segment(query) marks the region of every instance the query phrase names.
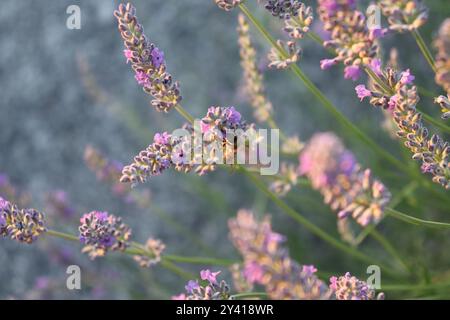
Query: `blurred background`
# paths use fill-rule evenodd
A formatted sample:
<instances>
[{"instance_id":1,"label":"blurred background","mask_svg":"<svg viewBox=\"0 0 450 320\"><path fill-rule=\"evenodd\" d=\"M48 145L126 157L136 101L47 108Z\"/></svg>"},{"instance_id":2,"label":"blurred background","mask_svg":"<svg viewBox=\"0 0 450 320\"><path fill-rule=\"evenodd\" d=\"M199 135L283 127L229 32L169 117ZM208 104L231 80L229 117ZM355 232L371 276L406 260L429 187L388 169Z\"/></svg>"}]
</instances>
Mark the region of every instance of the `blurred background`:
<instances>
[{"instance_id":1,"label":"blurred background","mask_svg":"<svg viewBox=\"0 0 450 320\"><path fill-rule=\"evenodd\" d=\"M119 2L108 0L71 0L49 1L3 0L0 12L0 91L0 190L6 186L25 204L47 212L50 224L75 235L80 215L93 210L104 210L121 217L133 229L134 239L143 243L150 236L162 239L167 246L166 253L236 259L238 255L228 240L227 219L235 215L239 208L251 208L259 215L271 212L275 230L288 236L291 256L302 263L315 265L326 274L350 271L356 274L364 274L366 267L329 247L284 216L241 175L223 170L200 177L169 172L135 188L136 193L151 194L145 205L134 203L117 195L110 185L99 180L83 160L86 146L91 145L111 159L128 164L137 152L150 143L154 133L179 127L184 121L175 112L168 114L157 113L149 105L149 98L136 83L123 55L123 46L113 13ZM164 51L169 71L181 85L184 108L200 118L211 105L234 105L252 122L252 111L240 89L242 81L236 31L238 10L229 13L219 10L212 0L135 0L133 4L149 39ZM28 246L6 239L0 239L0 298L79 298L88 299L121 298L152 299L167 298L184 290L184 280L159 267L144 270L128 257L115 253L91 262L79 245L48 237ZM321 72L318 61L328 56L324 49L306 38L301 43L303 54L300 64L313 81L350 119L397 157L403 156L398 144L381 126L383 115L368 105L360 103L354 93L354 82L343 80L341 67ZM299 135L304 142L316 131L333 131L342 136L342 130L331 116L327 114L305 87L287 72L268 70L265 74L269 97L274 106L276 120L286 133ZM426 272L447 272L450 260L447 238L391 220L379 227L387 236L396 235L395 245L411 256L420 249L423 254L410 258ZM386 56L393 45L399 50L401 64L410 68L421 86L433 92L441 92L410 34L391 36L383 42ZM337 236L335 215L324 205L320 194L307 190L296 190L287 196L289 203L319 225ZM395 192L401 189L407 179L348 136L344 141L364 166L383 168L375 173ZM439 25L450 13L448 0L425 1L431 11L429 21L421 31L429 45ZM404 200L403 207L415 206L415 216L448 219L448 209L420 198L420 191ZM82 290L66 290L66 267L71 264L80 265L83 275ZM249 7L277 37L281 35L280 23L250 0ZM81 8L81 30L68 30L66 8L74 3ZM252 29L262 68L266 63L267 43ZM369 239L361 245L366 252L388 259L376 243ZM429 97L423 97L422 109L437 116L440 110ZM72 208L63 214L48 202L54 198ZM207 266L179 265L195 273ZM223 268L225 278L230 280L227 270ZM361 1L362 8L369 3Z\"/></svg>"}]
</instances>

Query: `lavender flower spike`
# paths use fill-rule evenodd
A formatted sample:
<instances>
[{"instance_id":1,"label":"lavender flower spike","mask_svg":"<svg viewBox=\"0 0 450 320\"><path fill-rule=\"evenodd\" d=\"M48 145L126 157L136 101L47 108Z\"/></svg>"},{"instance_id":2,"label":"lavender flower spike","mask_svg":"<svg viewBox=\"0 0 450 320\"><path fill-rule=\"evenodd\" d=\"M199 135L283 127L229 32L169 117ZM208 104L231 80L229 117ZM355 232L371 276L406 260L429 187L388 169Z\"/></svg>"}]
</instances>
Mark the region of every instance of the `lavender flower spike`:
<instances>
[{"instance_id":1,"label":"lavender flower spike","mask_svg":"<svg viewBox=\"0 0 450 320\"><path fill-rule=\"evenodd\" d=\"M162 253L165 249L165 245L162 241L157 239L149 238L146 243L145 245L145 249L153 255L153 257L145 256L140 255L134 256L134 260L142 267L147 268L149 268L155 265L161 261L161 257Z\"/></svg>"},{"instance_id":2,"label":"lavender flower spike","mask_svg":"<svg viewBox=\"0 0 450 320\"><path fill-rule=\"evenodd\" d=\"M138 83L143 86L143 90L154 98L151 103L158 111L167 112L177 105L182 99L180 94L178 82L174 82L171 75L167 72L163 52L153 44L149 42L144 33L143 27L139 23L135 14L137 10L129 3L126 5L120 3L118 10L114 11L114 16L118 19L119 30L124 41L125 48L124 53L128 63L129 61L135 73L135 77Z\"/></svg>"},{"instance_id":3,"label":"lavender flower spike","mask_svg":"<svg viewBox=\"0 0 450 320\"><path fill-rule=\"evenodd\" d=\"M241 65L243 70L243 75L245 86L245 92L251 105L254 109L254 116L259 122L263 122L272 116L273 110L272 103L267 99L264 84L263 74L259 70L256 60L256 51L251 41L249 30L249 26L243 14L238 15L238 27L237 29L239 36L238 40L240 48Z\"/></svg>"},{"instance_id":4,"label":"lavender flower spike","mask_svg":"<svg viewBox=\"0 0 450 320\"><path fill-rule=\"evenodd\" d=\"M370 170L362 170L352 153L346 149L338 137L329 132L315 134L311 139L309 143L303 150L299 158L300 164L298 169L299 173L308 177L312 184L313 188L321 192L324 197L324 202L330 205L330 207L338 212L338 218L342 219L351 216L362 226L366 226L371 223L376 223L382 219L384 210L391 198L391 194L383 184L372 177Z\"/></svg>"},{"instance_id":5,"label":"lavender flower spike","mask_svg":"<svg viewBox=\"0 0 450 320\"><path fill-rule=\"evenodd\" d=\"M240 210L235 218L229 220L230 237L234 245L242 255L244 260L244 267L243 274L246 280L250 283L256 283L264 286L271 299L329 299L330 293L327 287L315 274L315 268L311 266L301 266L289 257L287 249L283 248L284 237L281 235L272 231L270 221L268 217L260 222L256 220L252 212L245 210Z\"/></svg>"},{"instance_id":6,"label":"lavender flower spike","mask_svg":"<svg viewBox=\"0 0 450 320\"><path fill-rule=\"evenodd\" d=\"M103 256L109 251L124 251L129 245L129 240L131 236L131 230L127 225L123 224L121 218L116 217L105 212L94 211L84 214L80 220L81 224L79 228L80 238L80 242L85 245L81 252L88 253L91 259Z\"/></svg>"},{"instance_id":7,"label":"lavender flower spike","mask_svg":"<svg viewBox=\"0 0 450 320\"><path fill-rule=\"evenodd\" d=\"M337 300L384 300L384 294L380 293L377 297L375 291L375 290L370 288L367 283L358 279L347 272L345 275L338 278L334 276L330 278L330 288L334 293Z\"/></svg>"},{"instance_id":8,"label":"lavender flower spike","mask_svg":"<svg viewBox=\"0 0 450 320\"><path fill-rule=\"evenodd\" d=\"M7 237L17 241L29 244L33 243L42 233L46 232L45 222L43 214L34 209L21 209L0 197L0 236Z\"/></svg>"},{"instance_id":9,"label":"lavender flower spike","mask_svg":"<svg viewBox=\"0 0 450 320\"><path fill-rule=\"evenodd\" d=\"M436 59L436 72L435 79L436 83L443 87L446 92L450 94L450 18L446 18L442 24L439 29L438 35L433 44L437 51L435 61Z\"/></svg>"}]
</instances>

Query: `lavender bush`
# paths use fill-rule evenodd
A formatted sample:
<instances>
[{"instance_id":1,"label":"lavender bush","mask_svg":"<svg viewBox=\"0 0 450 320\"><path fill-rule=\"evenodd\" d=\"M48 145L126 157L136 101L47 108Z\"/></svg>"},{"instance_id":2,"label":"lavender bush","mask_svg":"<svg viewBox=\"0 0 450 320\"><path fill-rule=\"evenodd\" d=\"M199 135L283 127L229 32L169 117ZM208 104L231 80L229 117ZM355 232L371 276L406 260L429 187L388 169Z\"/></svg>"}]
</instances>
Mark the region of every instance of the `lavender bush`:
<instances>
[{"instance_id":1,"label":"lavender bush","mask_svg":"<svg viewBox=\"0 0 450 320\"><path fill-rule=\"evenodd\" d=\"M154 0L150 10L141 9L141 4L122 3L107 10L107 29L115 40L108 52L115 62L99 66L120 72L113 80L102 77L98 66L90 65L89 58L78 51L76 60L80 79L91 101L102 106L100 122L113 118L128 135L116 152L103 151L102 141L120 141L121 134L99 140L92 136L69 153L83 165L85 183L93 185L89 198L71 189L69 174L65 188L19 188L7 174L0 174L0 234L6 250L17 256L26 251L28 262L36 251L48 255L47 265L64 270L70 265L80 265L88 291L68 292L65 279L51 274L36 275L19 292L5 286L0 291L0 298L46 299L61 298L140 298L189 300L270 299L318 300L450 299L448 216L450 180L450 128L446 122L450 115L449 18L443 17L439 27L428 21L440 7L418 0L373 2L382 20L373 22L365 1L349 0L268 0L252 1L230 0L167 2L164 7L202 8L217 19L226 19L218 32L227 44L226 55L211 54L204 62L195 54L208 52L205 39L197 39L175 56L170 29L148 23L157 12L158 0ZM262 154L266 141L258 129L274 129L281 142L268 152L281 157L275 173L263 174L269 166ZM230 75L206 71L201 83L182 72L211 64ZM144 91L136 106L129 106L126 99L139 94L139 86ZM33 181L33 172L27 170L17 180ZM218 87L212 94L202 90L215 80ZM119 89L122 84L129 86L125 94ZM183 25L191 42L194 35ZM114 81L116 90L106 89ZM397 41L412 48L407 51ZM112 195L102 200L101 193Z\"/></svg>"}]
</instances>

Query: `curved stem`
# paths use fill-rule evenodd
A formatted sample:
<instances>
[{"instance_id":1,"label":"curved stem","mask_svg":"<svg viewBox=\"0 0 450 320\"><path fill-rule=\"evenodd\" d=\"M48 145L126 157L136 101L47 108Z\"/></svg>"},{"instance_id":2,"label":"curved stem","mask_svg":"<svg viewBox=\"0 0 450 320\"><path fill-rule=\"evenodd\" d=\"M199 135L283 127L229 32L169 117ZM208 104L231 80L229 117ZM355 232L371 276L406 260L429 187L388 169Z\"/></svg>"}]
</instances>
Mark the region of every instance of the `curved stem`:
<instances>
[{"instance_id":1,"label":"curved stem","mask_svg":"<svg viewBox=\"0 0 450 320\"><path fill-rule=\"evenodd\" d=\"M407 215L401 212L391 208L385 208L385 213L399 220L401 220L415 225L429 227L431 228L450 229L450 223L439 222L427 220L420 219L412 216Z\"/></svg>"},{"instance_id":2,"label":"curved stem","mask_svg":"<svg viewBox=\"0 0 450 320\"><path fill-rule=\"evenodd\" d=\"M423 38L420 33L417 29L415 29L411 32L424 57L432 69L435 74L437 71L434 59Z\"/></svg>"}]
</instances>

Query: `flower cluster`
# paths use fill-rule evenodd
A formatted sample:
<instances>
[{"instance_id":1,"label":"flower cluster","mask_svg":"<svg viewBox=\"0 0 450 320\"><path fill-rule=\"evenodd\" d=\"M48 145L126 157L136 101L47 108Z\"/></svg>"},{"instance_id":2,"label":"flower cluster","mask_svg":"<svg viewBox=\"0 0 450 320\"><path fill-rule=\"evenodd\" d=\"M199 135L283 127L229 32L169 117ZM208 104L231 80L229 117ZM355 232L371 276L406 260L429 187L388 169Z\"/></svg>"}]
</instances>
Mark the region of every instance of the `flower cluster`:
<instances>
[{"instance_id":1,"label":"flower cluster","mask_svg":"<svg viewBox=\"0 0 450 320\"><path fill-rule=\"evenodd\" d=\"M330 287L334 292L336 300L373 300L375 299L380 300L384 300L384 293L379 293L377 297L375 290L369 287L366 282L360 280L347 272L345 275L338 278L334 276L330 278Z\"/></svg>"},{"instance_id":2,"label":"flower cluster","mask_svg":"<svg viewBox=\"0 0 450 320\"><path fill-rule=\"evenodd\" d=\"M288 19L295 16L298 16L298 12L302 6L302 2L298 0L266 0L264 6L273 16L282 19Z\"/></svg>"},{"instance_id":3,"label":"flower cluster","mask_svg":"<svg viewBox=\"0 0 450 320\"><path fill-rule=\"evenodd\" d=\"M423 25L427 21L428 17L428 10L421 0L380 0L379 5L381 8L382 13L386 16L390 25L390 29L401 32L411 31L417 29Z\"/></svg>"},{"instance_id":4,"label":"flower cluster","mask_svg":"<svg viewBox=\"0 0 450 320\"><path fill-rule=\"evenodd\" d=\"M201 175L214 170L219 163L233 163L238 150L236 146L238 136L247 134L252 131L253 125L248 124L241 119L241 114L233 107L209 107L206 116L199 121L199 125L185 125L183 129L184 136L175 136L166 132L156 134L153 143L135 157L133 163L123 168L120 181L126 183L143 183L149 177L161 174L165 169L173 168L178 171L189 172L195 168L195 172Z\"/></svg>"},{"instance_id":5,"label":"flower cluster","mask_svg":"<svg viewBox=\"0 0 450 320\"><path fill-rule=\"evenodd\" d=\"M138 255L134 256L134 259L141 267L148 268L160 262L161 260L161 255L162 253L165 249L165 244L160 240L159 239L149 238L146 243L144 247L146 251L150 253L153 256L143 255Z\"/></svg>"},{"instance_id":6,"label":"flower cluster","mask_svg":"<svg viewBox=\"0 0 450 320\"><path fill-rule=\"evenodd\" d=\"M352 153L346 149L339 138L335 134L328 132L315 134L301 153L299 159L300 163L299 168L299 173L308 177L311 182L313 188L320 191L324 198L325 203L329 204L332 209L338 211L338 218L345 218L351 215L361 226L366 226L371 223L377 223L383 216L384 209L389 202L391 197L390 193L384 185L379 181L373 178L369 169L362 170Z\"/></svg>"},{"instance_id":7,"label":"flower cluster","mask_svg":"<svg viewBox=\"0 0 450 320\"><path fill-rule=\"evenodd\" d=\"M273 111L272 104L266 97L263 76L258 67L256 61L256 51L251 42L249 31L249 26L244 16L241 13L238 17L238 29L241 63L245 84L245 90L251 105L254 109L254 116L259 122L263 122L269 119Z\"/></svg>"},{"instance_id":8,"label":"flower cluster","mask_svg":"<svg viewBox=\"0 0 450 320\"><path fill-rule=\"evenodd\" d=\"M310 29L314 19L313 16L313 10L311 7L307 6L303 3L301 3L295 14L290 16L284 20L285 24L284 31L288 33L291 38L296 39L302 39L304 36Z\"/></svg>"},{"instance_id":9,"label":"flower cluster","mask_svg":"<svg viewBox=\"0 0 450 320\"><path fill-rule=\"evenodd\" d=\"M177 105L182 100L179 89L179 84L173 81L172 77L166 70L166 66L164 57L164 53L153 44L149 42L144 33L144 29L138 22L135 13L135 8L129 3L126 5L120 4L118 10L113 12L118 21L119 30L124 41L125 48L124 53L128 63L129 61L135 73L136 81L142 86L145 92L153 96L152 105L159 111L167 112Z\"/></svg>"},{"instance_id":10,"label":"flower cluster","mask_svg":"<svg viewBox=\"0 0 450 320\"><path fill-rule=\"evenodd\" d=\"M230 11L231 10L243 2L243 0L214 0L218 7L226 11Z\"/></svg>"},{"instance_id":11,"label":"flower cluster","mask_svg":"<svg viewBox=\"0 0 450 320\"><path fill-rule=\"evenodd\" d=\"M291 64L295 64L299 60L301 49L299 49L294 41L289 41L285 42L281 40L277 40L277 44L278 48L272 48L268 55L269 62L268 67L270 68L274 67L278 69L284 69L288 68ZM287 55L281 54L279 48L283 51L287 52Z\"/></svg>"},{"instance_id":12,"label":"flower cluster","mask_svg":"<svg viewBox=\"0 0 450 320\"><path fill-rule=\"evenodd\" d=\"M0 236L7 237L17 241L29 244L33 243L40 235L46 231L44 215L35 209L20 209L15 205L0 197Z\"/></svg>"},{"instance_id":13,"label":"flower cluster","mask_svg":"<svg viewBox=\"0 0 450 320\"><path fill-rule=\"evenodd\" d=\"M124 251L129 245L129 240L131 236L131 229L122 222L121 218L117 217L106 212L92 211L92 212L84 214L80 220L79 235L80 243L84 244L83 253L88 253L91 259L104 256L109 251Z\"/></svg>"},{"instance_id":14,"label":"flower cluster","mask_svg":"<svg viewBox=\"0 0 450 320\"><path fill-rule=\"evenodd\" d=\"M244 259L244 266L243 275L248 282L263 285L271 299L328 299L330 295L329 289L314 273L318 270L311 266L301 266L289 257L288 251L281 246L285 238L281 235L272 231L270 221L267 216L263 221L259 222L255 219L253 213L246 210L240 210L236 218L229 220L230 237L234 245L239 251Z\"/></svg>"},{"instance_id":15,"label":"flower cluster","mask_svg":"<svg viewBox=\"0 0 450 320\"><path fill-rule=\"evenodd\" d=\"M356 9L356 0L319 0L318 11L321 21L323 22L325 31L330 32L331 39L324 42L324 47L332 49L336 52L336 56L332 59L325 59L321 61L321 69L327 69L340 62L346 66L344 70L344 77L347 79L357 80L361 74L362 68L371 64L372 60L376 57L377 49L376 39L385 35L386 30L376 27L368 29L365 15Z\"/></svg>"},{"instance_id":16,"label":"flower cluster","mask_svg":"<svg viewBox=\"0 0 450 320\"><path fill-rule=\"evenodd\" d=\"M212 272L207 269L200 272L200 277L203 283L203 284L196 280L191 280L186 284L185 289L187 294L182 293L182 294L172 297L173 300L227 300L231 299L229 292L230 290L228 284L223 280L219 283L217 279L217 275L219 275L220 271L216 272Z\"/></svg>"},{"instance_id":17,"label":"flower cluster","mask_svg":"<svg viewBox=\"0 0 450 320\"><path fill-rule=\"evenodd\" d=\"M450 91L450 18L447 18L442 24L439 30L438 35L434 42L434 45L437 51L436 56L436 64L435 62L436 70L436 74L435 79L436 83L443 87L448 94Z\"/></svg>"},{"instance_id":18,"label":"flower cluster","mask_svg":"<svg viewBox=\"0 0 450 320\"><path fill-rule=\"evenodd\" d=\"M450 189L450 170L448 166L450 150L450 145L435 133L430 138L428 129L423 124L422 119L422 115L417 111L416 106L419 100L416 86L413 85L414 76L408 70L400 72L392 68L388 67L381 71L378 75L380 81L383 85L373 82L372 86L370 90L360 85L357 88L357 93L360 98L369 97L372 105L381 107L391 110L393 115L393 119L398 128L397 135L401 138L405 139L405 145L413 154L412 158L422 162L422 172L429 173L433 176L433 181L441 185L446 189Z\"/></svg>"},{"instance_id":19,"label":"flower cluster","mask_svg":"<svg viewBox=\"0 0 450 320\"><path fill-rule=\"evenodd\" d=\"M91 171L95 173L97 179L111 186L112 192L117 196L124 200L127 203L132 203L142 208L148 207L150 203L150 190L131 190L127 185L120 183L120 178L122 175L123 164L117 161L109 159L98 150L91 146L86 146L84 154L84 159L86 164Z\"/></svg>"}]
</instances>

